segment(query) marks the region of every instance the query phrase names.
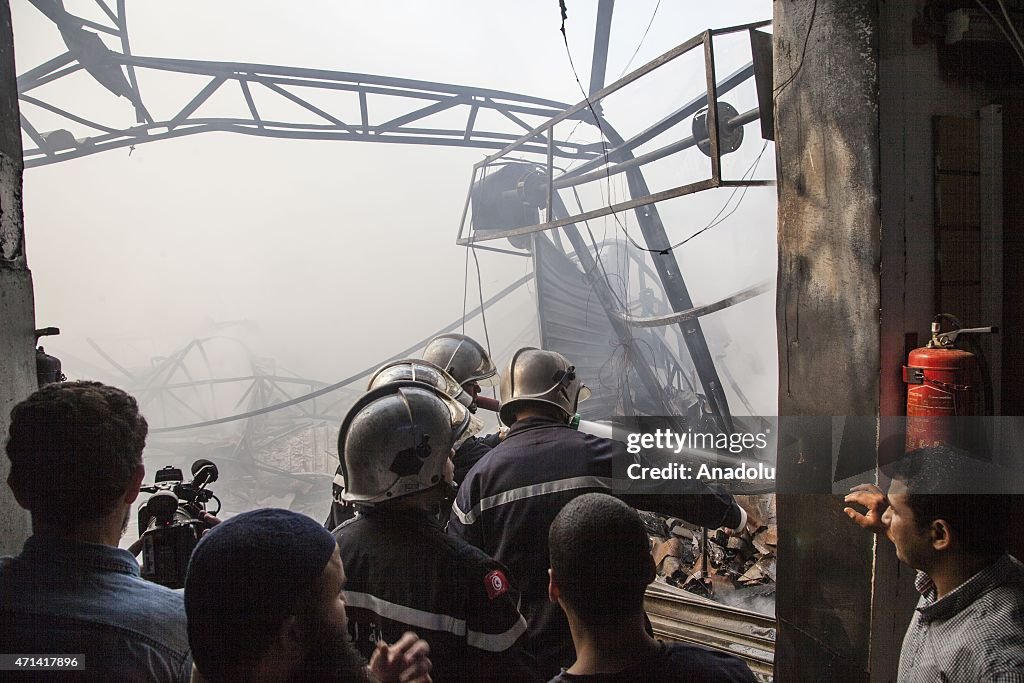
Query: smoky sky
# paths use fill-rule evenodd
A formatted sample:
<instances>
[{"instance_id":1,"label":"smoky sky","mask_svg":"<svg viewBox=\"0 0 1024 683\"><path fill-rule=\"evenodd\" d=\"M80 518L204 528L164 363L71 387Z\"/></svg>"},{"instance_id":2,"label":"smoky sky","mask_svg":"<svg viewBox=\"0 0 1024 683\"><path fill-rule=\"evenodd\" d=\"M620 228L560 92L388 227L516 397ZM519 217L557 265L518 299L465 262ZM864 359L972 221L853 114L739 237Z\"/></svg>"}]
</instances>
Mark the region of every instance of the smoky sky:
<instances>
[{"instance_id":1,"label":"smoky sky","mask_svg":"<svg viewBox=\"0 0 1024 683\"><path fill-rule=\"evenodd\" d=\"M467 251L454 243L474 163L486 154L478 149L348 142L280 140L210 132L98 154L26 171L24 181L26 250L34 281L37 326L60 326L62 336L44 342L48 351L65 358L65 373L74 378L118 373L85 342L91 337L127 368L144 367L200 336L241 335L254 353L299 376L331 382L387 356L462 316ZM310 2L193 1L126 3L133 52L138 55L311 67L494 88L574 103L582 97L563 42L557 1L364 3L316 0ZM696 303L707 303L775 274L775 189L752 188L728 220L676 252ZM707 28L740 24L771 17L770 1L709 3L662 1L642 43L657 2L629 0L614 9L606 81L615 80L630 62L633 69ZM761 296L707 323L708 335L735 374L746 378L756 413L774 413L776 364L773 296ZM637 89L635 97L608 104L608 118L636 130L681 97L694 95L703 75L687 63L674 78L680 93L660 85ZM517 345L537 342L533 293L527 288L488 311L488 331L499 365ZM64 51L59 33L27 0L12 2L17 69L21 73ZM132 107L80 73L48 91L72 112L132 125ZM669 203L662 209L670 239L681 239L713 218L730 194L722 190ZM597 1L569 2L566 30L579 80L588 87ZM148 74L139 83L148 107L167 113L181 108L203 82ZM491 295L529 270L529 260L479 251L483 295ZM242 352L228 344L211 352L214 375L230 376ZM208 104L208 114L227 116L246 107L237 89ZM762 148L753 124L742 156L731 165L738 177ZM609 218L591 221L596 237L624 239L619 225ZM43 131L68 124L23 104ZM65 0L66 9L91 18L98 13L96 2ZM773 177L774 149L769 145L759 166L761 176ZM477 304L475 265L470 258L468 307ZM484 338L480 318L468 322L466 332ZM621 181L602 190L625 198ZM625 224L639 235L634 219Z\"/></svg>"}]
</instances>

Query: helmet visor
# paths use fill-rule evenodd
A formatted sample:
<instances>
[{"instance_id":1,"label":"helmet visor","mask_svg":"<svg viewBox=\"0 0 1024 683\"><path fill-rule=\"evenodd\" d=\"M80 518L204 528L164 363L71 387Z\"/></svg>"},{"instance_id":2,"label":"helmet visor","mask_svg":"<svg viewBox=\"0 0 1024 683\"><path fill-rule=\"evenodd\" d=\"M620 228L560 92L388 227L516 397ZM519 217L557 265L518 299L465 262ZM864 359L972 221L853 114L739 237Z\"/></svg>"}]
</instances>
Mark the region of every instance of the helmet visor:
<instances>
[{"instance_id":1,"label":"helmet visor","mask_svg":"<svg viewBox=\"0 0 1024 683\"><path fill-rule=\"evenodd\" d=\"M475 340L463 334L449 333L435 338L427 344L422 357L450 374L458 382L463 385L472 382L485 386L490 386L496 383L496 369L486 349Z\"/></svg>"},{"instance_id":2,"label":"helmet visor","mask_svg":"<svg viewBox=\"0 0 1024 683\"><path fill-rule=\"evenodd\" d=\"M473 397L452 377L440 368L426 361L415 359L405 359L386 364L377 370L371 378L367 387L368 391L396 382L413 381L426 383L441 391L467 408L473 404Z\"/></svg>"},{"instance_id":3,"label":"helmet visor","mask_svg":"<svg viewBox=\"0 0 1024 683\"><path fill-rule=\"evenodd\" d=\"M426 489L436 483L436 475L449 459L451 448L470 424L470 414L464 406L427 383L414 381L397 381L372 390L358 400L346 416L339 433L339 453L342 459L341 471L342 501L369 505Z\"/></svg>"},{"instance_id":4,"label":"helmet visor","mask_svg":"<svg viewBox=\"0 0 1024 683\"><path fill-rule=\"evenodd\" d=\"M491 362L487 360L486 364L482 364L478 371L469 379L465 383L474 382L483 387L498 386L500 379L495 368Z\"/></svg>"}]
</instances>

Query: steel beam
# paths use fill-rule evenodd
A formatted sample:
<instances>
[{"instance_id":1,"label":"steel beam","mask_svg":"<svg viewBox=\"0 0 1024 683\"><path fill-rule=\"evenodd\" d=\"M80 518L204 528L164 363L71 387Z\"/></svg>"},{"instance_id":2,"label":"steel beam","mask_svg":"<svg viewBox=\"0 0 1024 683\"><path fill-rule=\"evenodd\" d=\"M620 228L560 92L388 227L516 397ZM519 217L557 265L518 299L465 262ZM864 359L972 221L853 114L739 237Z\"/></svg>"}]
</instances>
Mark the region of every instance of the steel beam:
<instances>
[{"instance_id":1,"label":"steel beam","mask_svg":"<svg viewBox=\"0 0 1024 683\"><path fill-rule=\"evenodd\" d=\"M591 96L602 89L604 85L606 73L608 48L614 4L614 0L600 0L597 13L589 92Z\"/></svg>"},{"instance_id":2,"label":"steel beam","mask_svg":"<svg viewBox=\"0 0 1024 683\"><path fill-rule=\"evenodd\" d=\"M636 208L634 212L670 306L676 312L684 312L694 306L655 203ZM695 318L680 320L678 325L693 362L711 410L720 429L725 433L731 434L734 430L733 422L728 402L699 320ZM631 196L646 196L651 193L639 167L633 167L626 170L626 177ZM621 146L625 140L606 123L604 129L607 137L615 144ZM711 139L714 144L717 135Z\"/></svg>"}]
</instances>

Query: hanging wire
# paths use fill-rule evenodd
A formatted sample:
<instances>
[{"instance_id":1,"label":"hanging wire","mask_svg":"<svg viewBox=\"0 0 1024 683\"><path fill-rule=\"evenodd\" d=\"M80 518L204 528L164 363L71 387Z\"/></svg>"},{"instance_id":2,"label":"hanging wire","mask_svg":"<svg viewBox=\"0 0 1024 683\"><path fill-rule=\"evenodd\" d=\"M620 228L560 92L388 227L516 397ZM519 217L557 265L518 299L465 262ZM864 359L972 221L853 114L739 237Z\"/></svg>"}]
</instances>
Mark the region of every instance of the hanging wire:
<instances>
[{"instance_id":1,"label":"hanging wire","mask_svg":"<svg viewBox=\"0 0 1024 683\"><path fill-rule=\"evenodd\" d=\"M627 72L629 68L638 54L653 24L655 18L660 7L661 0L658 0L650 19L636 48L626 65L617 78L622 78Z\"/></svg>"},{"instance_id":2,"label":"hanging wire","mask_svg":"<svg viewBox=\"0 0 1024 683\"><path fill-rule=\"evenodd\" d=\"M1019 46L1020 50L1019 54L1021 55L1022 61L1024 61L1024 42L1015 27L1009 13L1004 0L996 0L1006 20L1007 27L1016 39L1017 46Z\"/></svg>"},{"instance_id":3,"label":"hanging wire","mask_svg":"<svg viewBox=\"0 0 1024 683\"><path fill-rule=\"evenodd\" d=\"M738 186L732 191L719 211L708 224L696 232L664 249L651 249L637 245L634 239L629 240L639 250L650 253L666 254L688 242L704 232L721 224L733 214L739 208L750 186L746 185ZM767 147L767 140L763 145L761 151L751 164L741 176L741 181L752 179ZM726 214L722 216L732 199L742 187L742 192L736 205ZM620 224L625 235L629 238L628 231Z\"/></svg>"},{"instance_id":4,"label":"hanging wire","mask_svg":"<svg viewBox=\"0 0 1024 683\"><path fill-rule=\"evenodd\" d=\"M613 194L610 167L610 156L601 120L582 85L569 48L565 26L567 15L565 0L559 0L562 20L560 31L562 34L568 60L578 86L601 134L601 142L605 165L605 177L608 187L608 207L612 206L611 198ZM614 210L610 213L628 241L635 248L641 251L665 255L702 233L719 224L734 213L739 208L739 203L717 223L712 218L712 223L681 241L662 249L652 249L641 245L633 237ZM774 91L777 93L794 79L802 66L810 33L816 16L817 0L815 0L811 13L807 34L804 40L800 63L790 78ZM747 170L741 177L741 182L751 178L767 146L765 141L761 151ZM737 186L733 191L716 218L720 215L739 189ZM739 202L741 203L750 186L744 186ZM600 189L603 201L605 192Z\"/></svg>"},{"instance_id":5,"label":"hanging wire","mask_svg":"<svg viewBox=\"0 0 1024 683\"><path fill-rule=\"evenodd\" d=\"M481 271L475 246L471 244L470 246L475 264L480 305L480 313L484 331L485 339L488 355L491 356L491 346L489 336L488 327L482 291L482 282Z\"/></svg>"},{"instance_id":6,"label":"hanging wire","mask_svg":"<svg viewBox=\"0 0 1024 683\"><path fill-rule=\"evenodd\" d=\"M462 318L461 333L465 335L465 328L467 313L468 291L468 276L469 252L467 248L464 261L464 287L463 310Z\"/></svg>"},{"instance_id":7,"label":"hanging wire","mask_svg":"<svg viewBox=\"0 0 1024 683\"><path fill-rule=\"evenodd\" d=\"M564 0L559 0L562 22L560 30L562 34L568 60L579 89L601 135L602 154L604 158L604 167L606 180L609 188L609 198L611 193L610 157L607 142L607 137L604 132L600 117L597 113L588 95L583 87L574 63L568 43L565 27L565 22L567 18L567 9ZM628 233L622 225L616 210L610 213L623 229L628 239L639 249L644 249Z\"/></svg>"},{"instance_id":8,"label":"hanging wire","mask_svg":"<svg viewBox=\"0 0 1024 683\"><path fill-rule=\"evenodd\" d=\"M989 16L991 20L1004 36L1011 46L1019 58L1024 64L1024 47L1020 46L1014 41L1015 36L1019 42L1020 38L1013 26L1008 13L1000 0L997 0L1007 19L1008 26L1013 33L1013 38L991 10L980 0L975 0L979 7Z\"/></svg>"},{"instance_id":9,"label":"hanging wire","mask_svg":"<svg viewBox=\"0 0 1024 683\"><path fill-rule=\"evenodd\" d=\"M814 0L803 44L801 51L800 59L795 69L787 79L773 89L773 99L794 81L802 68L807 48L808 42L815 20L818 0Z\"/></svg>"},{"instance_id":10,"label":"hanging wire","mask_svg":"<svg viewBox=\"0 0 1024 683\"><path fill-rule=\"evenodd\" d=\"M469 251L472 251L473 258L475 263L480 309L480 313L483 326L487 351L489 356L491 355L491 346L489 338L489 332L486 317L486 313L482 290L482 279L480 266L475 246L471 240L466 256L464 270L464 296L463 309L462 332L464 335L467 311L468 289L468 263ZM481 179L481 184L486 179L489 172L489 167L484 167Z\"/></svg>"},{"instance_id":11,"label":"hanging wire","mask_svg":"<svg viewBox=\"0 0 1024 683\"><path fill-rule=\"evenodd\" d=\"M638 54L648 34L659 9L662 0L658 0L654 10L645 30L634 52L624 68L617 78L621 78L626 73ZM567 141L571 141L573 136L578 128L583 122L581 118L574 126L567 137ZM570 169L575 165L582 162L582 159L577 159L572 162L569 167Z\"/></svg>"},{"instance_id":12,"label":"hanging wire","mask_svg":"<svg viewBox=\"0 0 1024 683\"><path fill-rule=\"evenodd\" d=\"M672 245L665 251L669 251L685 244L699 235L720 224L730 217L740 206L750 185L744 185L739 199L734 207L728 213L721 217L721 215L733 197L740 188L740 186L735 187L726 202L716 215L707 225L688 237ZM760 152L753 163L741 177L741 180L746 180L752 177L767 147L767 142L765 142Z\"/></svg>"}]
</instances>

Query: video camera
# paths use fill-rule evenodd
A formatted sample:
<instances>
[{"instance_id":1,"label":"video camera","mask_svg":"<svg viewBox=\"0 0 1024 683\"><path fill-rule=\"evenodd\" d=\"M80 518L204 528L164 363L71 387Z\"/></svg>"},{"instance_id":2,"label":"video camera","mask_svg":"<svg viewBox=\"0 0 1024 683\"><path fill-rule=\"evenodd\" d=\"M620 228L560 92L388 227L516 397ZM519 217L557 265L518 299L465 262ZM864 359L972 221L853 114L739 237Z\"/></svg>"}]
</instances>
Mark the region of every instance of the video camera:
<instances>
[{"instance_id":1,"label":"video camera","mask_svg":"<svg viewBox=\"0 0 1024 683\"><path fill-rule=\"evenodd\" d=\"M211 515L220 511L220 501L206 486L216 481L219 475L216 465L208 459L195 460L191 467L192 481L185 483L181 469L169 465L157 471L153 484L140 487L140 491L154 494L138 509L138 521L142 558L141 574L143 578L171 588L183 588L187 566L193 550L201 535L211 525L201 520L210 499L217 500L218 508Z\"/></svg>"}]
</instances>

